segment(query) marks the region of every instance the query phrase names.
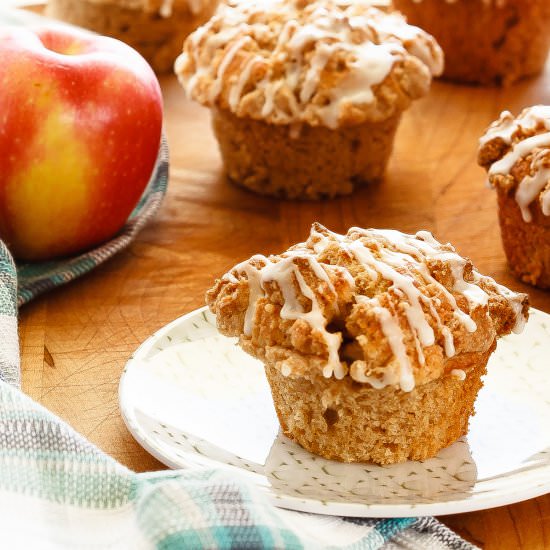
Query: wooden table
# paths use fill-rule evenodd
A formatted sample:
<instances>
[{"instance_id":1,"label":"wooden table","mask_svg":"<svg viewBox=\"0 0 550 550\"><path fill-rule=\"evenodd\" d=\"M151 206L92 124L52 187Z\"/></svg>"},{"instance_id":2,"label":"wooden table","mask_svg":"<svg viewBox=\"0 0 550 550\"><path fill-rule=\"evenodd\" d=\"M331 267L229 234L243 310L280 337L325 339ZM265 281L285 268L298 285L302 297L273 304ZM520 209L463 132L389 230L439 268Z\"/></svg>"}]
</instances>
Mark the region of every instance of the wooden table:
<instances>
[{"instance_id":1,"label":"wooden table","mask_svg":"<svg viewBox=\"0 0 550 550\"><path fill-rule=\"evenodd\" d=\"M505 108L514 112L534 103L550 103L550 68L546 75L505 90L468 88L436 82L430 96L418 102L404 115L385 182L361 190L351 197L319 203L287 202L258 197L224 182L221 161L210 129L208 111L185 100L175 77L162 79L165 100L166 130L171 146L171 175L169 191L160 213L128 250L91 274L22 308L20 329L24 390L116 459L136 471L162 469L162 465L141 448L126 430L118 409L117 391L120 374L128 357L145 338L171 320L204 304L204 291L233 264L258 252L274 254L305 238L311 223L316 220L339 232L351 226L394 228L408 232L427 228L440 239L454 243L460 253L471 258L480 271L517 290L529 292L533 306L550 313L550 294L521 284L508 273L500 242L494 193L484 186L485 175L475 162L477 140L486 126ZM489 549L550 549L550 494L530 501L495 509L440 518L465 538Z\"/></svg>"}]
</instances>

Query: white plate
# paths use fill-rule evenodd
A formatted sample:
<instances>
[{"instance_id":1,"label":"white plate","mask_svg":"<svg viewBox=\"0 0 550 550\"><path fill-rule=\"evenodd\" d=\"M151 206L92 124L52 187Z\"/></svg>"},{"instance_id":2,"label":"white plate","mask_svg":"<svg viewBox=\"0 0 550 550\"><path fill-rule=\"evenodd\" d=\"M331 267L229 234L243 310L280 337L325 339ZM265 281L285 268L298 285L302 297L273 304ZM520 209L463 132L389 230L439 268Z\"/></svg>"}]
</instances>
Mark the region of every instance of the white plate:
<instances>
[{"instance_id":1,"label":"white plate","mask_svg":"<svg viewBox=\"0 0 550 550\"><path fill-rule=\"evenodd\" d=\"M468 436L442 451L433 459L383 467L371 464L343 464L314 456L281 434L261 364L240 350L234 340L218 335L212 315L204 308L182 317L164 327L143 343L128 363L121 380L119 397L122 414L131 433L151 454L170 467L212 466L238 470L266 491L275 504L282 507L316 513L364 517L395 517L452 514L504 505L541 495L550 491L550 316L534 309L524 333L502 339L489 364L489 373L476 403L477 414L471 420Z\"/></svg>"}]
</instances>

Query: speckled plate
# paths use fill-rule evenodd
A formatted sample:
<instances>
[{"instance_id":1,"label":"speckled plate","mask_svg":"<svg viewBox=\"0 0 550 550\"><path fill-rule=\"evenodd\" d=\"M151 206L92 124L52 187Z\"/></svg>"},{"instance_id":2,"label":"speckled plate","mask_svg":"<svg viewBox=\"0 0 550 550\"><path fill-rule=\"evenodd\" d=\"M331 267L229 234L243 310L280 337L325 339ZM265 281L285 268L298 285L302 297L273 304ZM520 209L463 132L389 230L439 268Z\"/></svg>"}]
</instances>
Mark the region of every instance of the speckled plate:
<instances>
[{"instance_id":1,"label":"speckled plate","mask_svg":"<svg viewBox=\"0 0 550 550\"><path fill-rule=\"evenodd\" d=\"M550 316L534 309L524 333L502 339L492 357L484 387L480 393L467 437L446 448L434 459L383 467L371 464L343 464L314 456L281 434L261 364L241 351L233 340L219 335L212 315L203 308L180 318L161 329L141 345L127 365L120 383L120 404L123 417L130 431L142 446L169 467L215 466L239 471L264 490L277 506L316 513L364 517L395 517L452 514L504 505L550 492Z\"/></svg>"}]
</instances>

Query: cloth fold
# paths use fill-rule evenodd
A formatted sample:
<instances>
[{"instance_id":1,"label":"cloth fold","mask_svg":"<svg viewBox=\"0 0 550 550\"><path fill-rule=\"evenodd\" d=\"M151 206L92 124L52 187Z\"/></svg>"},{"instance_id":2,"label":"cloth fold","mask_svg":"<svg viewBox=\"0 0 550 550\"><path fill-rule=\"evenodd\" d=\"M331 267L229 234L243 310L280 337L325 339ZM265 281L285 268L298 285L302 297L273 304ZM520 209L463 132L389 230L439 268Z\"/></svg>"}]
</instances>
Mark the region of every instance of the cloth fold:
<instances>
[{"instance_id":1,"label":"cloth fold","mask_svg":"<svg viewBox=\"0 0 550 550\"><path fill-rule=\"evenodd\" d=\"M20 382L19 355L19 347L17 335L17 304L16 300L17 292L17 282L15 266L13 261L5 245L0 240L0 380L13 385L19 388Z\"/></svg>"}]
</instances>

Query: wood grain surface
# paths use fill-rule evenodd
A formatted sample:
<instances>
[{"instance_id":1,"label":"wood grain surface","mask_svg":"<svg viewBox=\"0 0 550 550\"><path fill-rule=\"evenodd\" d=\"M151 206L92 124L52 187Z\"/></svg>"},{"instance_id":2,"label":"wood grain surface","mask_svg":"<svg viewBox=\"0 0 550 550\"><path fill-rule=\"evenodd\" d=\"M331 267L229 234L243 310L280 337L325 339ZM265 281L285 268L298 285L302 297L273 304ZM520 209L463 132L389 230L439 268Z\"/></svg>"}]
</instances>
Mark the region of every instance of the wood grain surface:
<instances>
[{"instance_id":1,"label":"wood grain surface","mask_svg":"<svg viewBox=\"0 0 550 550\"><path fill-rule=\"evenodd\" d=\"M117 391L120 374L128 357L147 336L173 319L204 304L204 293L215 279L235 263L257 253L276 253L305 238L311 223L316 220L339 232L351 226L394 228L408 232L427 228L439 239L453 243L460 253L471 258L480 271L517 290L528 292L533 306L550 313L550 294L521 284L508 273L500 242L494 193L485 187L485 173L475 164L477 141L486 126L505 108L515 112L528 105L550 102L550 70L545 75L504 90L471 88L436 82L429 97L417 102L403 117L385 182L357 191L352 197L317 203L289 202L257 197L224 181L221 161L210 128L208 111L185 100L175 77L163 79L167 133L171 149L171 175L168 195L156 220L148 226L129 249L93 273L80 280L39 299L22 309L20 329L24 390L120 462L139 472L164 468L135 442L123 424L118 408ZM464 537L488 549L550 549L550 495L496 509L440 518Z\"/></svg>"}]
</instances>

